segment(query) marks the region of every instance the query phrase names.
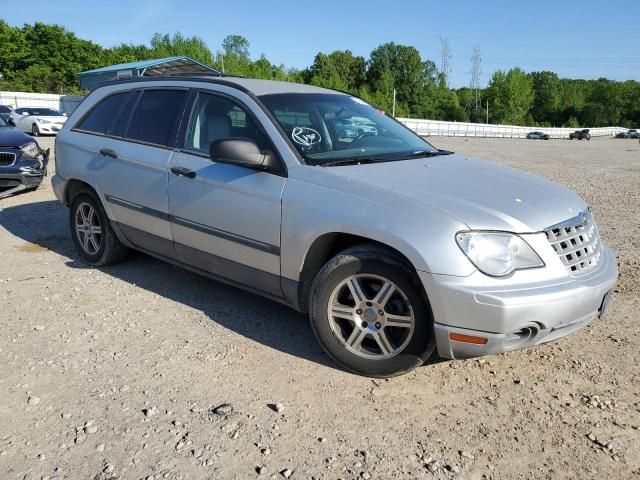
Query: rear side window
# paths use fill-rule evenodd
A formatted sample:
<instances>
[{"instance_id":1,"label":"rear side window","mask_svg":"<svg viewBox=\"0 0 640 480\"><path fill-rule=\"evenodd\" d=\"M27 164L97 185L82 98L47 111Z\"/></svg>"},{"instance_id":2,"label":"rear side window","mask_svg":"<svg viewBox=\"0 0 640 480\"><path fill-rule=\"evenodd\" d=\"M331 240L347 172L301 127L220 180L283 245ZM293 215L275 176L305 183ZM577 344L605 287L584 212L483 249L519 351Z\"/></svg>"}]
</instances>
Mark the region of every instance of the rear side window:
<instances>
[{"instance_id":1,"label":"rear side window","mask_svg":"<svg viewBox=\"0 0 640 480\"><path fill-rule=\"evenodd\" d=\"M178 117L187 94L187 90L145 90L137 104L133 113L126 136L127 138L154 144L168 146L177 129Z\"/></svg>"},{"instance_id":2,"label":"rear side window","mask_svg":"<svg viewBox=\"0 0 640 480\"><path fill-rule=\"evenodd\" d=\"M129 91L112 95L104 99L99 103L93 109L77 126L78 129L95 133L106 134L120 110L123 104L129 96Z\"/></svg>"}]
</instances>

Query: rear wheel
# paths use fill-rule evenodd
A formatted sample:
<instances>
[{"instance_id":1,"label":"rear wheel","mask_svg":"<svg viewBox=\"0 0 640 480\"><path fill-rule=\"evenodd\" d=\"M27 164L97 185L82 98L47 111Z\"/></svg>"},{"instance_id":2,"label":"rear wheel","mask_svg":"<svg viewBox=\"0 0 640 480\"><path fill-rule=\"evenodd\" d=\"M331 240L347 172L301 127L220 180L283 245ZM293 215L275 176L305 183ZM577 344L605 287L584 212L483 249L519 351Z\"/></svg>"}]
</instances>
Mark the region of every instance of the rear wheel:
<instances>
[{"instance_id":1,"label":"rear wheel","mask_svg":"<svg viewBox=\"0 0 640 480\"><path fill-rule=\"evenodd\" d=\"M81 190L73 199L70 206L70 227L72 239L77 252L86 263L95 266L104 266L116 263L124 259L128 250L119 240L115 234L98 196L92 190Z\"/></svg>"},{"instance_id":2,"label":"rear wheel","mask_svg":"<svg viewBox=\"0 0 640 480\"><path fill-rule=\"evenodd\" d=\"M375 377L390 377L405 373L421 365L435 350L431 312L415 273L391 252L373 245L362 245L344 251L328 262L318 274L311 289L310 306L310 317L313 330L323 349L343 367L355 373Z\"/></svg>"},{"instance_id":3,"label":"rear wheel","mask_svg":"<svg viewBox=\"0 0 640 480\"><path fill-rule=\"evenodd\" d=\"M32 126L31 132L33 136L40 136L40 131L38 126L34 123Z\"/></svg>"}]
</instances>

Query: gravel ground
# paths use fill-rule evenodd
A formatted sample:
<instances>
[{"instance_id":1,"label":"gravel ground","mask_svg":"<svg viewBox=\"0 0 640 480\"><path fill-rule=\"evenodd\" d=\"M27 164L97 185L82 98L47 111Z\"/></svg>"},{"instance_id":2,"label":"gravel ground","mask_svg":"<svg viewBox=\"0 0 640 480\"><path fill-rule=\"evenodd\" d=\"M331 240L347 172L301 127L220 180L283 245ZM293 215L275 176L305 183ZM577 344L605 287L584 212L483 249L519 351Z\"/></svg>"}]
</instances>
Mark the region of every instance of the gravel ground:
<instances>
[{"instance_id":1,"label":"gravel ground","mask_svg":"<svg viewBox=\"0 0 640 480\"><path fill-rule=\"evenodd\" d=\"M403 377L383 382L346 374L321 353L303 315L250 294L208 280L140 254L133 254L124 264L104 269L86 268L74 253L67 229L68 209L55 201L48 179L38 191L0 200L0 479L179 479L194 478L389 479L393 478L540 479L640 478L640 295L640 145L634 141L599 139L588 142L434 138L438 146L528 170L575 189L592 205L603 237L619 255L622 276L608 315L575 335L552 344L513 353L465 361L435 361Z\"/></svg>"}]
</instances>

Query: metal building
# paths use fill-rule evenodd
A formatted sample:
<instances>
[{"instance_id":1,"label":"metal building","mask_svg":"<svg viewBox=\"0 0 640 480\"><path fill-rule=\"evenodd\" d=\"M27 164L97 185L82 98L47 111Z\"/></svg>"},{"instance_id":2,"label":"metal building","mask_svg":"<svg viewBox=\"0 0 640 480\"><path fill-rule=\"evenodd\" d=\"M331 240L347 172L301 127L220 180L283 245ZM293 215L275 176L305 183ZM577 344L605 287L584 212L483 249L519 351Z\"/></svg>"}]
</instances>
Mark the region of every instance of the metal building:
<instances>
[{"instance_id":1,"label":"metal building","mask_svg":"<svg viewBox=\"0 0 640 480\"><path fill-rule=\"evenodd\" d=\"M119 64L100 68L79 73L81 88L91 90L95 89L100 83L117 79L146 76L168 75L178 73L201 73L222 74L217 70L186 56L177 56L158 59Z\"/></svg>"}]
</instances>

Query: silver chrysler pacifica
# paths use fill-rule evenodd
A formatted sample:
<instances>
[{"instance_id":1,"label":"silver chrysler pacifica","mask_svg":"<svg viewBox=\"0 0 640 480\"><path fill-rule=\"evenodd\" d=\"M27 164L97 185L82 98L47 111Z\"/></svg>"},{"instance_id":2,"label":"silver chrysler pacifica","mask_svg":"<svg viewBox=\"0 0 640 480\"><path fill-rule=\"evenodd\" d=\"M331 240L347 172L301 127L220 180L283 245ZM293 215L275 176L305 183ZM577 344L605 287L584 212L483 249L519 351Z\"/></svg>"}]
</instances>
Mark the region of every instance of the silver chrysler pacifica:
<instances>
[{"instance_id":1,"label":"silver chrysler pacifica","mask_svg":"<svg viewBox=\"0 0 640 480\"><path fill-rule=\"evenodd\" d=\"M398 376L420 365L436 351L442 357L455 359L515 350L554 340L578 330L604 313L618 274L614 254L601 240L590 207L572 191L523 172L438 149L378 109L348 94L306 85L229 77L178 76L129 79L108 83L92 92L70 117L56 138L56 174L52 180L57 198L70 207L70 232L79 256L90 265L103 266L123 260L129 247L309 313L311 328L327 354L349 371L374 377Z\"/></svg>"}]
</instances>

